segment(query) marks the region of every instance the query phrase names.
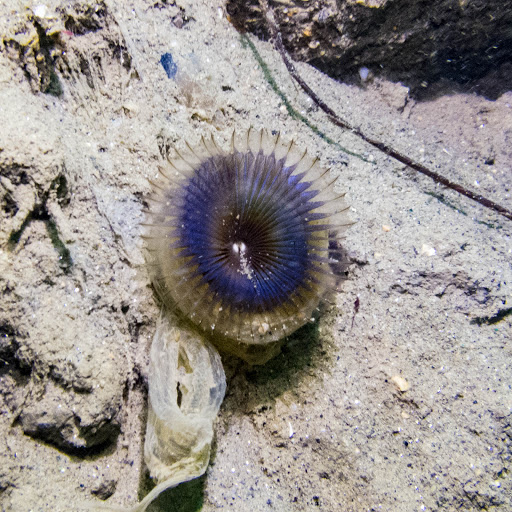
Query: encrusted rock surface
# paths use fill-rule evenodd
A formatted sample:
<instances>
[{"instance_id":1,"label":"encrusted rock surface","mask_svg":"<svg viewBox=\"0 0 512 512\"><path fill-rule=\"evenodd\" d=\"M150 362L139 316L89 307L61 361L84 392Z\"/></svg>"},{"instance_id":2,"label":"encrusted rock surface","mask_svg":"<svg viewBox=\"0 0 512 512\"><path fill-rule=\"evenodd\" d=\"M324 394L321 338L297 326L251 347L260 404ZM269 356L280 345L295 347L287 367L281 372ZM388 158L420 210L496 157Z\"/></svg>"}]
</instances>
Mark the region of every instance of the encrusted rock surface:
<instances>
[{"instance_id":1,"label":"encrusted rock surface","mask_svg":"<svg viewBox=\"0 0 512 512\"><path fill-rule=\"evenodd\" d=\"M437 90L428 87L442 79L452 81L451 88L456 84L475 90L495 99L508 89L512 79L511 35L512 13L512 2L508 0L472 1L435 0L428 2L421 0L270 0L269 5L273 11L286 48L295 59L310 63L329 75L344 81L353 81L360 67L366 67L374 74L395 81L400 81L411 87L415 95L433 94ZM269 32L258 1L228 0L227 9L235 26L267 38Z\"/></svg>"}]
</instances>

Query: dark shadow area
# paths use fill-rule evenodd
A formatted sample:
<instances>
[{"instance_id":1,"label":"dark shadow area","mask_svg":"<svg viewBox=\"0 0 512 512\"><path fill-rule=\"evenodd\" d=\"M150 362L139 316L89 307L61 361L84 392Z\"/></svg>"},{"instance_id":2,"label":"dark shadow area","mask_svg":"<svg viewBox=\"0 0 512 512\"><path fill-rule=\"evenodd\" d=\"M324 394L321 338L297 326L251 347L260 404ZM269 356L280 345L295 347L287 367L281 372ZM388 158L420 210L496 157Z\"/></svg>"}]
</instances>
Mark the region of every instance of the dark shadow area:
<instances>
[{"instance_id":1,"label":"dark shadow area","mask_svg":"<svg viewBox=\"0 0 512 512\"><path fill-rule=\"evenodd\" d=\"M506 61L500 66L489 70L484 74L479 73L472 76L463 73L457 74L449 70L431 75L417 75L409 71L396 72L383 70L378 67L371 68L370 72L373 76L396 83L399 82L410 89L409 96L417 101L431 101L441 97L456 94L476 94L494 102L501 96L512 89L512 61ZM340 82L358 87L365 87L357 70L352 69L342 74L335 72L327 67L322 67L310 62L326 74L335 78Z\"/></svg>"},{"instance_id":2,"label":"dark shadow area","mask_svg":"<svg viewBox=\"0 0 512 512\"><path fill-rule=\"evenodd\" d=\"M317 366L321 360L329 357L322 344L318 329L318 318L323 311L318 311L314 322L310 322L285 339L284 343L279 354L263 365L250 365L233 356L222 355L227 381L227 390L220 414L222 418L222 411L227 410L235 414L242 413L250 400L252 410L261 412L269 408L269 403L284 393L297 387L305 376L311 374L311 369ZM251 412L245 409L246 414Z\"/></svg>"},{"instance_id":3,"label":"dark shadow area","mask_svg":"<svg viewBox=\"0 0 512 512\"><path fill-rule=\"evenodd\" d=\"M204 475L191 481L183 483L176 487L168 490L159 495L147 508L147 512L199 512L203 506L203 498L206 475ZM153 489L154 484L146 472L144 480L141 485L139 496L139 501Z\"/></svg>"},{"instance_id":4,"label":"dark shadow area","mask_svg":"<svg viewBox=\"0 0 512 512\"><path fill-rule=\"evenodd\" d=\"M371 3L319 0L315 2L293 2L293 6L274 0L260 4L258 0L228 0L226 7L230 21L240 33L250 33L263 40L275 39L271 25L265 15L266 9L271 14L284 47L293 60L306 62L340 82L361 85L360 68L366 68L375 76L410 87L410 94L416 101L426 101L441 95L458 92L479 94L490 100L495 100L512 88L512 2L495 0L453 3L449 0L383 0Z\"/></svg>"},{"instance_id":5,"label":"dark shadow area","mask_svg":"<svg viewBox=\"0 0 512 512\"><path fill-rule=\"evenodd\" d=\"M471 324L475 324L480 326L485 325L493 325L498 323L508 317L512 315L512 308L502 308L495 314L491 316L476 317L470 321Z\"/></svg>"},{"instance_id":6,"label":"dark shadow area","mask_svg":"<svg viewBox=\"0 0 512 512\"><path fill-rule=\"evenodd\" d=\"M429 101L446 95L462 93L479 95L491 101L495 101L502 95L512 89L512 61L506 61L500 67L490 69L487 73L476 78L466 77L463 74L455 76L450 73L443 74L435 82L425 85L416 81L412 81L411 96L418 101ZM512 42L510 42L511 53L512 51ZM403 85L408 85L405 81Z\"/></svg>"},{"instance_id":7,"label":"dark shadow area","mask_svg":"<svg viewBox=\"0 0 512 512\"><path fill-rule=\"evenodd\" d=\"M32 368L26 361L19 357L19 352L20 345L16 338L17 333L14 327L5 320L0 320L0 378L3 382L3 386L0 387L0 395L12 393L9 386L5 380L5 376L9 376L17 387L22 387L26 386L32 373Z\"/></svg>"},{"instance_id":8,"label":"dark shadow area","mask_svg":"<svg viewBox=\"0 0 512 512\"><path fill-rule=\"evenodd\" d=\"M507 92L512 90L512 58L508 53L495 61L484 62L479 56L445 58L453 65L442 65L434 62L424 68L402 69L391 69L387 66L376 63L368 63L368 68L372 75L395 83L399 82L410 89L410 96L417 101L430 101L443 96L462 93L479 95L489 100L494 101ZM361 87L365 87L359 74L359 69L352 66L346 67L320 60L311 60L310 64L340 82ZM512 55L512 41L503 44L507 44Z\"/></svg>"},{"instance_id":9,"label":"dark shadow area","mask_svg":"<svg viewBox=\"0 0 512 512\"><path fill-rule=\"evenodd\" d=\"M321 349L321 345L319 341L318 321L307 324L288 337L283 346L280 354L264 365L260 366L250 366L246 368L245 376L248 383L252 386L264 386L265 388L271 384L275 396L279 396L283 392L288 390L295 385L296 381L300 380L302 370L312 366L316 355L320 355Z\"/></svg>"}]
</instances>

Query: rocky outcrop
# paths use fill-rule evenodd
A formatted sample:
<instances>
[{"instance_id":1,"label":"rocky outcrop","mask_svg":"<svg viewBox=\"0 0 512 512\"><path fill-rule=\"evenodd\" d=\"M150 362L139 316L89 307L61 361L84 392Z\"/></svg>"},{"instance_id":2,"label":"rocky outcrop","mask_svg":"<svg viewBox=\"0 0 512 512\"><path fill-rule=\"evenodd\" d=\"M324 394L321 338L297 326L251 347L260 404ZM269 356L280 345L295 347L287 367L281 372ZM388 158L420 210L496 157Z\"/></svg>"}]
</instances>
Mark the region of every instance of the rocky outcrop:
<instances>
[{"instance_id":1,"label":"rocky outcrop","mask_svg":"<svg viewBox=\"0 0 512 512\"><path fill-rule=\"evenodd\" d=\"M510 88L512 73L512 58L510 52L512 41L512 2L495 0L486 1L420 0L344 0L284 1L270 1L270 7L273 11L286 48L294 59L310 63L330 76L347 81L358 78L358 69L367 68L371 73L407 84L417 97L435 92L430 86L446 79L494 99ZM227 7L231 20L239 30L249 31L266 38L269 32L258 1L229 0Z\"/></svg>"}]
</instances>

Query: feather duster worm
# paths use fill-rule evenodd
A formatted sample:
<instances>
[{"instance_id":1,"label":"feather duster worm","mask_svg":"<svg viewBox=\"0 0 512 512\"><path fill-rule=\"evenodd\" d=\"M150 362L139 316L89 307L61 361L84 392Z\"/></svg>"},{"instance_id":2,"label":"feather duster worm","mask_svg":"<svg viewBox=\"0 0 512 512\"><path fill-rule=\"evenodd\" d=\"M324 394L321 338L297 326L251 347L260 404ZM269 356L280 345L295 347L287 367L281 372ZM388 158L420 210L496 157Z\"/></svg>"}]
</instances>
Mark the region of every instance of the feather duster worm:
<instances>
[{"instance_id":1,"label":"feather duster worm","mask_svg":"<svg viewBox=\"0 0 512 512\"><path fill-rule=\"evenodd\" d=\"M179 311L220 349L233 353L252 363L263 363L275 354L280 340L306 323L334 281L329 262L329 240L339 237L349 224L343 195L334 193L334 178L304 151L300 151L295 143L283 143L279 135L271 136L265 131L249 130L242 138L233 137L229 151L222 150L212 138L181 152L170 158L154 180L145 234L148 264L153 284L163 303Z\"/></svg>"}]
</instances>

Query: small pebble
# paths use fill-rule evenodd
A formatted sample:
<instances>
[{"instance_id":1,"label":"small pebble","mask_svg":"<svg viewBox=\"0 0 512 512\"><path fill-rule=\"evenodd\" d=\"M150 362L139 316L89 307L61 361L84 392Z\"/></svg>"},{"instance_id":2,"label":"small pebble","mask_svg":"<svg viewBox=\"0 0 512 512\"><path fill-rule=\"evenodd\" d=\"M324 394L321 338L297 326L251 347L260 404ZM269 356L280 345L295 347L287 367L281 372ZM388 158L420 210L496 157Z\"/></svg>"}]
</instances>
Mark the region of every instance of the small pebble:
<instances>
[{"instance_id":1,"label":"small pebble","mask_svg":"<svg viewBox=\"0 0 512 512\"><path fill-rule=\"evenodd\" d=\"M39 4L41 5L34 6L32 9L33 15L39 18L44 18L46 15L48 11L48 7L44 4Z\"/></svg>"},{"instance_id":2,"label":"small pebble","mask_svg":"<svg viewBox=\"0 0 512 512\"><path fill-rule=\"evenodd\" d=\"M420 254L423 255L430 256L434 256L436 253L436 249L426 244L423 244L421 248Z\"/></svg>"},{"instance_id":3,"label":"small pebble","mask_svg":"<svg viewBox=\"0 0 512 512\"><path fill-rule=\"evenodd\" d=\"M401 392L405 392L409 390L410 389L410 385L406 379L399 375L396 375L391 378L391 380L397 387Z\"/></svg>"},{"instance_id":4,"label":"small pebble","mask_svg":"<svg viewBox=\"0 0 512 512\"><path fill-rule=\"evenodd\" d=\"M370 72L368 68L363 66L364 67L359 68L359 75L362 81L364 82L368 80L369 74Z\"/></svg>"}]
</instances>

